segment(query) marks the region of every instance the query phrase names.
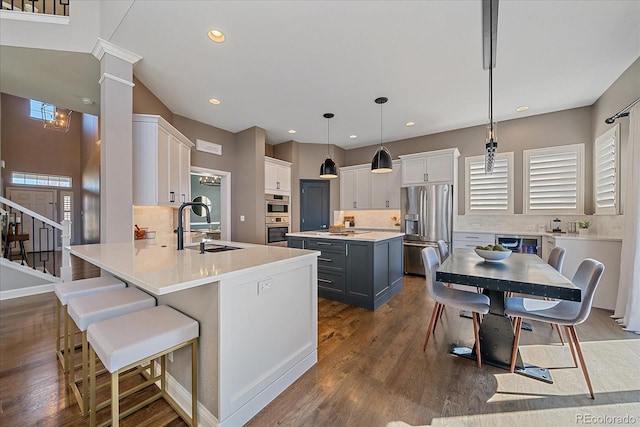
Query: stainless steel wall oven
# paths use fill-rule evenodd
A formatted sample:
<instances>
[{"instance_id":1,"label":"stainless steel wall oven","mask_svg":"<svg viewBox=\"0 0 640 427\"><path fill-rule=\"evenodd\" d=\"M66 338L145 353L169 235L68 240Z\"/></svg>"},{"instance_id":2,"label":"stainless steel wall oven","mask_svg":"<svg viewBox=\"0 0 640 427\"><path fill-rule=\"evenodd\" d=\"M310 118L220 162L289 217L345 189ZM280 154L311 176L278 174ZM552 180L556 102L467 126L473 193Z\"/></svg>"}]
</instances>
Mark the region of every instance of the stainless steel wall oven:
<instances>
[{"instance_id":1,"label":"stainless steel wall oven","mask_svg":"<svg viewBox=\"0 0 640 427\"><path fill-rule=\"evenodd\" d=\"M289 213L290 209L289 202L289 196L270 194L265 194L266 204L265 212L266 232L266 244L268 245L287 246L286 235L289 231Z\"/></svg>"}]
</instances>

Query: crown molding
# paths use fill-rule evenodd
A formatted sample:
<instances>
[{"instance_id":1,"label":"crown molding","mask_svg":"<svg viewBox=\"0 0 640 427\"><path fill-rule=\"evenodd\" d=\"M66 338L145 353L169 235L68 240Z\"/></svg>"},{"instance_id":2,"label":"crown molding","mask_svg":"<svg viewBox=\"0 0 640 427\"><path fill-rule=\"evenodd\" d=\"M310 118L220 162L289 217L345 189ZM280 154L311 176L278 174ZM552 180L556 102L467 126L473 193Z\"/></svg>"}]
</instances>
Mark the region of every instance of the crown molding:
<instances>
[{"instance_id":1,"label":"crown molding","mask_svg":"<svg viewBox=\"0 0 640 427\"><path fill-rule=\"evenodd\" d=\"M135 84L131 82L113 75L108 73L103 73L99 81L99 85L102 85L102 82L106 79L110 79L117 82L124 84L128 86L133 87L135 86Z\"/></svg>"},{"instance_id":2,"label":"crown molding","mask_svg":"<svg viewBox=\"0 0 640 427\"><path fill-rule=\"evenodd\" d=\"M142 59L142 56L141 56L100 38L98 38L91 52L96 58L100 61L104 55L106 53L128 62L132 64L132 65Z\"/></svg>"}]
</instances>

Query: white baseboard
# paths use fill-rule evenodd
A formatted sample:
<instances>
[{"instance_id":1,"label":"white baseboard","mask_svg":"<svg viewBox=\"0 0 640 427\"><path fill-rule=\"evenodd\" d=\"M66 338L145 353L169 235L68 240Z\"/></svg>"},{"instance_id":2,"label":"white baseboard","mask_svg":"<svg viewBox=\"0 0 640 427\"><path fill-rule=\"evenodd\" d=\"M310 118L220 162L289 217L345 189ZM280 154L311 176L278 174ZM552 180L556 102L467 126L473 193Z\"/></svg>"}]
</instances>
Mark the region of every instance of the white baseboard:
<instances>
[{"instance_id":1,"label":"white baseboard","mask_svg":"<svg viewBox=\"0 0 640 427\"><path fill-rule=\"evenodd\" d=\"M317 363L317 350L315 350L307 356L271 384L219 424L219 427L235 427L243 425L252 418L299 378L309 369Z\"/></svg>"},{"instance_id":2,"label":"white baseboard","mask_svg":"<svg viewBox=\"0 0 640 427\"><path fill-rule=\"evenodd\" d=\"M166 382L167 392L187 415L191 416L191 392L184 387L167 372L166 375ZM220 425L216 417L207 410L202 403L198 402L198 427L219 427ZM156 372L160 372L160 364L155 361L156 368ZM160 387L159 381L155 383Z\"/></svg>"},{"instance_id":3,"label":"white baseboard","mask_svg":"<svg viewBox=\"0 0 640 427\"><path fill-rule=\"evenodd\" d=\"M199 419L198 426L207 427L235 427L243 425L252 418L299 378L309 369L317 363L317 350L315 350L248 402L231 415L222 423L199 402L198 405L198 415ZM166 377L167 385L167 392L186 413L191 416L191 393L179 383L167 372ZM160 368L160 364L156 362L157 373ZM158 387L161 385L157 382Z\"/></svg>"},{"instance_id":4,"label":"white baseboard","mask_svg":"<svg viewBox=\"0 0 640 427\"><path fill-rule=\"evenodd\" d=\"M12 290L0 291L0 300L5 300L28 296L40 294L54 291L54 283L49 283L51 284L47 284L16 289Z\"/></svg>"}]
</instances>

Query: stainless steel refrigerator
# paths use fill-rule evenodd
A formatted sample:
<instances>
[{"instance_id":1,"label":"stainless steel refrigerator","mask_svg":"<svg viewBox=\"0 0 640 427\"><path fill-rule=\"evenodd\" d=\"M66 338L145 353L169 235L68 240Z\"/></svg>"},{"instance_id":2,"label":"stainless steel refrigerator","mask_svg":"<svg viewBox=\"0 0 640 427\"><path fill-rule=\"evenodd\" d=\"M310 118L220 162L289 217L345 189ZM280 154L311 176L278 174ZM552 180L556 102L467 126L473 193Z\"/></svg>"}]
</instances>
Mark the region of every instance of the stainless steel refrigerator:
<instances>
[{"instance_id":1,"label":"stainless steel refrigerator","mask_svg":"<svg viewBox=\"0 0 640 427\"><path fill-rule=\"evenodd\" d=\"M437 248L437 240L444 240L450 248L452 239L453 223L453 186L448 184L421 185L401 188L401 231L405 233L404 240L404 269L405 273L425 275L424 265L421 256L421 252L424 247L431 246Z\"/></svg>"}]
</instances>

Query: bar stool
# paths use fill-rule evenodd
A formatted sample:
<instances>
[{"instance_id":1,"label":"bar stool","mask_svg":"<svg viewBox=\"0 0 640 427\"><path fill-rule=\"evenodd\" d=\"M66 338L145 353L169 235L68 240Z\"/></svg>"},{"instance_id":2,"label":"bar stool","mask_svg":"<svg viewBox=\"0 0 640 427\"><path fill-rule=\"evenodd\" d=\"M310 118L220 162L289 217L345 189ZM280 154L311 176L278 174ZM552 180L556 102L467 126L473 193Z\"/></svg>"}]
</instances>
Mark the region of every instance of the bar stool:
<instances>
[{"instance_id":1,"label":"bar stool","mask_svg":"<svg viewBox=\"0 0 640 427\"><path fill-rule=\"evenodd\" d=\"M69 300L77 297L95 294L118 289L125 288L126 284L120 280L112 276L102 276L93 278L57 283L53 286L57 299L55 318L56 326L56 354L60 362L64 372L68 372L69 368L68 365L70 349L69 346L69 324L67 312L67 307ZM61 335L62 321L60 314L63 310L64 328L64 336ZM64 350L61 349L61 339L64 339Z\"/></svg>"},{"instance_id":2,"label":"bar stool","mask_svg":"<svg viewBox=\"0 0 640 427\"><path fill-rule=\"evenodd\" d=\"M82 374L82 392L78 388L78 381L75 377L75 368L73 363L70 364L69 379L69 385L74 394L83 415L88 414L88 355L87 330L88 326L94 323L155 306L156 302L155 298L136 288L130 287L109 292L79 297L70 300L68 306L68 314L82 334L82 360L81 364ZM74 334L72 334L70 348L74 348Z\"/></svg>"},{"instance_id":3,"label":"bar stool","mask_svg":"<svg viewBox=\"0 0 640 427\"><path fill-rule=\"evenodd\" d=\"M197 426L197 402L198 352L197 343L199 335L199 325L197 321L168 306L157 306L89 325L87 334L90 347L90 426L95 427L97 419L96 413L99 408L96 402L96 355L111 374L111 399L104 406L111 405L111 420L101 425L119 426L119 419L125 417L143 407L160 398L164 398L189 426ZM192 401L191 418L187 415L169 395L166 390L166 354L186 346L191 346L192 363L191 396ZM161 358L161 372L159 377L151 376L143 385L133 388L137 391L160 380L160 392L120 414L119 409L119 399L132 393L119 393L119 374L145 363L152 365L157 358Z\"/></svg>"}]
</instances>

